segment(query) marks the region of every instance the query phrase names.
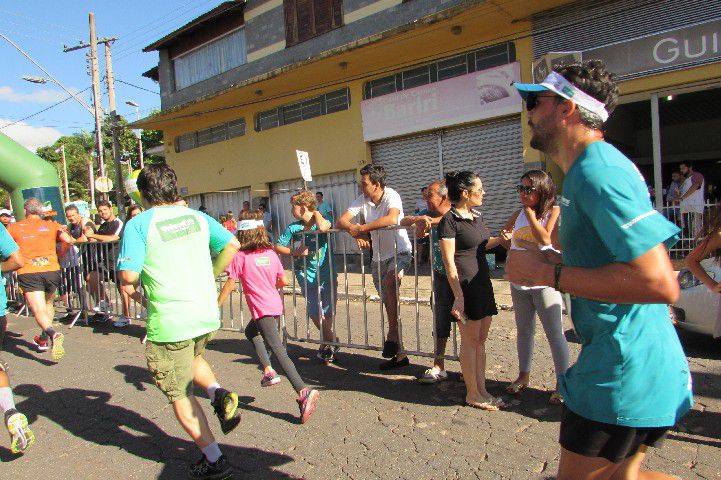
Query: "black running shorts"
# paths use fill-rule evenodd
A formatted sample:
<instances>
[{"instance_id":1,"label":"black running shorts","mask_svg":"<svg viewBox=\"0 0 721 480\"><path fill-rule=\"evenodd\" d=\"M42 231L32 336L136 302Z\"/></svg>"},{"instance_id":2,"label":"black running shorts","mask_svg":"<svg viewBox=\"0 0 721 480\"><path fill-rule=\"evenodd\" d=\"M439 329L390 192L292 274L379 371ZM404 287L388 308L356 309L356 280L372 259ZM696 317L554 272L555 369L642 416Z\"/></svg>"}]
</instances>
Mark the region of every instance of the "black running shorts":
<instances>
[{"instance_id":1,"label":"black running shorts","mask_svg":"<svg viewBox=\"0 0 721 480\"><path fill-rule=\"evenodd\" d=\"M35 273L27 273L18 275L18 283L24 293L30 292L43 291L46 293L53 293L57 290L61 283L61 277L60 270L55 271Z\"/></svg>"},{"instance_id":2,"label":"black running shorts","mask_svg":"<svg viewBox=\"0 0 721 480\"><path fill-rule=\"evenodd\" d=\"M660 447L670 427L630 427L603 423L584 418L563 406L560 430L560 443L563 448L579 455L604 458L613 463L620 463L637 453L640 446L645 445L649 447Z\"/></svg>"}]
</instances>

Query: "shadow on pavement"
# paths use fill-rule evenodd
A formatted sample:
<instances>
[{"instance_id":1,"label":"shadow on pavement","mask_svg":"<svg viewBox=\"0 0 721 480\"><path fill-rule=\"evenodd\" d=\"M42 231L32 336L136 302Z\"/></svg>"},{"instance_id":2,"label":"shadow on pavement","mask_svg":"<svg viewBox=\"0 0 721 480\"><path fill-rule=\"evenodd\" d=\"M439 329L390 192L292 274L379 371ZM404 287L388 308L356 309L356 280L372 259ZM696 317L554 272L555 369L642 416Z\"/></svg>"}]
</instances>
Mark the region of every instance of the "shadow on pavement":
<instances>
[{"instance_id":1,"label":"shadow on pavement","mask_svg":"<svg viewBox=\"0 0 721 480\"><path fill-rule=\"evenodd\" d=\"M124 375L126 383L133 385L138 391L146 391L147 389L146 385L154 386L151 374L147 369L132 365L118 365L113 368Z\"/></svg>"},{"instance_id":2,"label":"shadow on pavement","mask_svg":"<svg viewBox=\"0 0 721 480\"><path fill-rule=\"evenodd\" d=\"M422 385L416 380L428 366L429 359L421 359L411 356L411 366L389 371L380 371L378 366L382 359L367 355L359 350L341 350L337 357L337 362L331 366L327 366L316 358L317 351L314 345L307 346L295 344L288 344L288 352L303 379L310 384L322 390L354 391L397 402L433 406L454 406L463 404L465 397L465 387L458 375L452 374L449 380L433 385ZM505 387L510 383L489 380L486 385L491 394L504 397L512 405L507 409L540 421L560 421L560 407L548 404L549 392L531 388L526 389L521 395L516 397L505 394ZM212 350L240 356L234 362L249 364L257 363L254 350L245 339L216 339L207 347ZM283 419L284 415L266 411L254 405L253 410ZM292 422L298 422L294 416Z\"/></svg>"},{"instance_id":3,"label":"shadow on pavement","mask_svg":"<svg viewBox=\"0 0 721 480\"><path fill-rule=\"evenodd\" d=\"M31 424L40 416L45 417L59 425L68 432L93 444L115 446L135 456L165 465L157 479L172 479L185 478L187 465L200 458L200 452L191 441L169 436L152 421L131 410L108 403L112 395L106 392L69 388L46 392L39 385L23 384L15 387L15 393L28 398L17 405L18 409L26 415ZM221 449L242 476L252 478L290 478L283 473L274 471L273 468L293 461L293 457L255 449L221 444ZM167 421L175 421L169 412Z\"/></svg>"},{"instance_id":4,"label":"shadow on pavement","mask_svg":"<svg viewBox=\"0 0 721 480\"><path fill-rule=\"evenodd\" d=\"M7 332L5 336L3 351L6 353L14 355L18 357L38 362L43 365L49 366L56 365L58 362L42 358L42 354L50 356L48 352L37 352L37 349L34 343L23 340L22 335L10 332Z\"/></svg>"}]
</instances>

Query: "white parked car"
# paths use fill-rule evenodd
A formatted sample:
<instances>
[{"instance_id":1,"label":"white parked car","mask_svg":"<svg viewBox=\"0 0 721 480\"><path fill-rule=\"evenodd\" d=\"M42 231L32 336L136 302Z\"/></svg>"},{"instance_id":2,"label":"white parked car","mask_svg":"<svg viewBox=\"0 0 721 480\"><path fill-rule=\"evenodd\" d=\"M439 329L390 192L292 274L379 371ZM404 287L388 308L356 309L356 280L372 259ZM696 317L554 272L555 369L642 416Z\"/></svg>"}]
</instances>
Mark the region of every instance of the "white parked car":
<instances>
[{"instance_id":1,"label":"white parked car","mask_svg":"<svg viewBox=\"0 0 721 480\"><path fill-rule=\"evenodd\" d=\"M680 286L680 298L673 306L678 328L713 336L721 336L721 329L715 328L721 314L721 294L712 292L697 279L691 272L684 268L679 272L678 279ZM712 257L702 261L701 265L714 280L721 281L721 267Z\"/></svg>"}]
</instances>

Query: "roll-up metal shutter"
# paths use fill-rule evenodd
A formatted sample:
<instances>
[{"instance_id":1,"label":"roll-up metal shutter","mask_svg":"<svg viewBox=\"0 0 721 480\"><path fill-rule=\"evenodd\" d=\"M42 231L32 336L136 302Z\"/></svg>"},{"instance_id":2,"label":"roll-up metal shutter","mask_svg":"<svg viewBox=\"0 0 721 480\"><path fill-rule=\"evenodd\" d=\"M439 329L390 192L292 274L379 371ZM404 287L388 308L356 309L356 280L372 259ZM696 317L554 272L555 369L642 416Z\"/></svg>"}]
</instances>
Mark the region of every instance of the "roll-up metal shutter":
<instances>
[{"instance_id":1,"label":"roll-up metal shutter","mask_svg":"<svg viewBox=\"0 0 721 480\"><path fill-rule=\"evenodd\" d=\"M272 217L273 230L276 237L291 223L295 220L292 215L290 205L290 198L296 193L302 190L303 186L302 178L278 182L270 183L270 210Z\"/></svg>"},{"instance_id":2,"label":"roll-up metal shutter","mask_svg":"<svg viewBox=\"0 0 721 480\"><path fill-rule=\"evenodd\" d=\"M721 0L624 0L612 1L584 0L539 13L533 17L533 50L535 59L549 52L582 51L707 21L721 17ZM690 67L689 64L682 66L672 66L652 73ZM640 75L632 75L624 78L633 78Z\"/></svg>"},{"instance_id":3,"label":"roll-up metal shutter","mask_svg":"<svg viewBox=\"0 0 721 480\"><path fill-rule=\"evenodd\" d=\"M236 219L242 207L243 201L250 201L250 188L246 187L237 190L227 191L211 192L202 194L203 198L203 204L205 205L208 215L218 218L222 215L225 215L228 211L232 211Z\"/></svg>"},{"instance_id":4,"label":"roll-up metal shutter","mask_svg":"<svg viewBox=\"0 0 721 480\"><path fill-rule=\"evenodd\" d=\"M196 194L192 195L189 195L185 197L185 199L187 203L190 208L198 210L202 204L202 199L201 194Z\"/></svg>"},{"instance_id":5,"label":"roll-up metal shutter","mask_svg":"<svg viewBox=\"0 0 721 480\"><path fill-rule=\"evenodd\" d=\"M346 171L331 174L314 176L313 181L308 184L308 188L315 192L322 191L326 202L330 203L333 209L334 221L338 219L359 194L355 171ZM286 181L271 183L270 188L270 209L273 219L273 227L276 235L283 231L288 225L296 220L292 217L290 205L290 198L303 188L303 182L300 178ZM342 239L347 253L358 253L357 245L350 235L340 234L338 238ZM334 243L335 253L343 253L343 244Z\"/></svg>"},{"instance_id":6,"label":"roll-up metal shutter","mask_svg":"<svg viewBox=\"0 0 721 480\"><path fill-rule=\"evenodd\" d=\"M515 117L511 120L498 123L477 125L446 130L442 133L442 151L444 171L463 170L475 171L481 175L486 193L482 209L484 222L495 236L507 219L519 206L519 200L514 188L518 184L523 171L523 151L521 121L519 117Z\"/></svg>"},{"instance_id":7,"label":"roll-up metal shutter","mask_svg":"<svg viewBox=\"0 0 721 480\"><path fill-rule=\"evenodd\" d=\"M372 158L373 162L382 165L385 169L387 177L386 184L400 194L403 202L404 214L411 215L415 213L417 201L421 198L421 188L426 186L432 181L441 177L442 173L439 161L439 136L437 132L429 134L373 143L371 144Z\"/></svg>"}]
</instances>

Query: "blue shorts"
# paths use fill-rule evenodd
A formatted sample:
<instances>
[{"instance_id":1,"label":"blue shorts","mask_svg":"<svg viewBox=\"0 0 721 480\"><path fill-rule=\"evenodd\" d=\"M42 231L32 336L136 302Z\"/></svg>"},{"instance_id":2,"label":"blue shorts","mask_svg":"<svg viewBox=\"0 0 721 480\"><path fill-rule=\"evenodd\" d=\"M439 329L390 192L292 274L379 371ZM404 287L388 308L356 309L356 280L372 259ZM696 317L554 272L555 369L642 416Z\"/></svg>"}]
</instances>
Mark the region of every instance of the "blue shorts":
<instances>
[{"instance_id":1,"label":"blue shorts","mask_svg":"<svg viewBox=\"0 0 721 480\"><path fill-rule=\"evenodd\" d=\"M319 289L320 291L320 301L324 318L333 318L335 314L337 298L338 295L337 290L338 286L336 278L332 283L330 281L319 283L321 284L308 282L306 292L306 284L305 280L300 280L301 293L306 299L306 307L309 315L313 317L318 317L319 307Z\"/></svg>"}]
</instances>

